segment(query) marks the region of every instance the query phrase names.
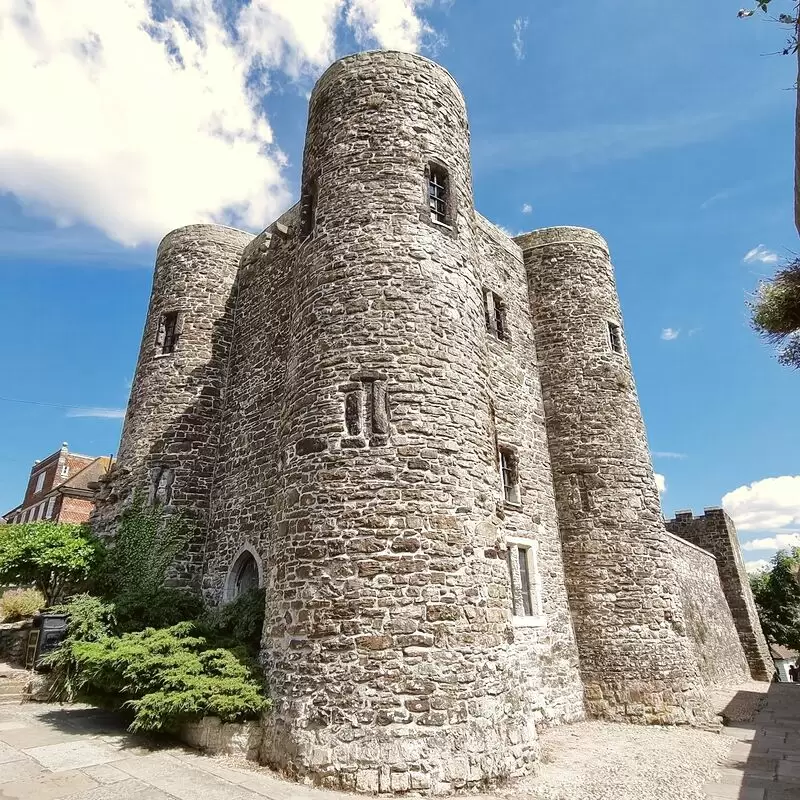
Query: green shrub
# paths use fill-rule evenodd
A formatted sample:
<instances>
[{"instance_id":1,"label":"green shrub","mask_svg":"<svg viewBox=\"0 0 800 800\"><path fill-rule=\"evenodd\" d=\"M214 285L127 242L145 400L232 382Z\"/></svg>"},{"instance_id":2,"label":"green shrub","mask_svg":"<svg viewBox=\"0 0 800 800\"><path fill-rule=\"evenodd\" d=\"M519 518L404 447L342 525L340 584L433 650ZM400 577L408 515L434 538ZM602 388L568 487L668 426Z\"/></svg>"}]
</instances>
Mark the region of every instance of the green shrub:
<instances>
[{"instance_id":1,"label":"green shrub","mask_svg":"<svg viewBox=\"0 0 800 800\"><path fill-rule=\"evenodd\" d=\"M118 699L135 712L130 730L173 730L185 721L208 715L218 716L224 721L238 721L257 717L269 704L262 687L250 668L227 649L207 649L206 639L195 634L195 626L188 621L165 629L148 629L115 637L105 637L93 642L77 641L70 646L70 656L77 677L76 688L84 696Z\"/></svg>"},{"instance_id":2,"label":"green shrub","mask_svg":"<svg viewBox=\"0 0 800 800\"><path fill-rule=\"evenodd\" d=\"M265 590L256 588L244 592L232 601L205 613L198 622L198 629L201 634L220 646L231 647L244 646L251 655L256 655L259 650L265 614Z\"/></svg>"},{"instance_id":3,"label":"green shrub","mask_svg":"<svg viewBox=\"0 0 800 800\"><path fill-rule=\"evenodd\" d=\"M5 592L0 599L0 621L11 622L31 617L46 604L44 595L36 589L12 589Z\"/></svg>"},{"instance_id":4,"label":"green shrub","mask_svg":"<svg viewBox=\"0 0 800 800\"><path fill-rule=\"evenodd\" d=\"M44 595L47 605L60 600L65 592L86 580L101 558L102 544L92 536L87 526L42 521L20 524L4 525L0 527L0 582L22 585L33 585Z\"/></svg>"}]
</instances>

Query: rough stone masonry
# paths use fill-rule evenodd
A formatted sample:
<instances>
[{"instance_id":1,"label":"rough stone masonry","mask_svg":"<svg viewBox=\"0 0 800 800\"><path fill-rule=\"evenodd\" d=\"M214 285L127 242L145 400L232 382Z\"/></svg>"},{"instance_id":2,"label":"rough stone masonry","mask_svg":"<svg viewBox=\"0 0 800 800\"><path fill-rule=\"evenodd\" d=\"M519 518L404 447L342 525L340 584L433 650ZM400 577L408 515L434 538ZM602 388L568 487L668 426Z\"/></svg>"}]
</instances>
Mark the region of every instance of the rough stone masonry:
<instances>
[{"instance_id":1,"label":"rough stone masonry","mask_svg":"<svg viewBox=\"0 0 800 800\"><path fill-rule=\"evenodd\" d=\"M260 759L286 773L331 787L374 792L446 793L457 789L490 786L536 769L539 729L591 716L645 723L705 724L711 718L705 691L716 679L766 674L761 630L725 601L736 539L717 537L710 554L666 533L628 354L608 246L598 234L581 228L542 229L512 239L474 210L467 113L463 97L448 71L423 57L392 52L367 52L338 60L321 76L311 96L300 202L257 236L214 225L193 225L167 234L157 253L153 290L116 467L99 491L95 526L108 536L133 490L192 516L194 536L170 578L220 604L257 583L267 590L261 657L275 705L265 724ZM699 587L710 594L712 636L687 599Z\"/></svg>"}]
</instances>

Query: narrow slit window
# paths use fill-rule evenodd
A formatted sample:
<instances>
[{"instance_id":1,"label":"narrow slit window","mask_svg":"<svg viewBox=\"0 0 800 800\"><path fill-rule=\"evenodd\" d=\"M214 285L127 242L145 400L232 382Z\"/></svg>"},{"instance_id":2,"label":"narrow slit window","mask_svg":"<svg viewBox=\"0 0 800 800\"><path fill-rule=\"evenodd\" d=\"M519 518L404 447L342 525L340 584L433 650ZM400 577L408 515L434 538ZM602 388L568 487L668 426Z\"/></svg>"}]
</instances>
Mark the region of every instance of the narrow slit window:
<instances>
[{"instance_id":1,"label":"narrow slit window","mask_svg":"<svg viewBox=\"0 0 800 800\"><path fill-rule=\"evenodd\" d=\"M159 334L160 354L169 354L174 352L177 341L177 334L178 312L169 312L162 316L160 325Z\"/></svg>"},{"instance_id":2,"label":"narrow slit window","mask_svg":"<svg viewBox=\"0 0 800 800\"><path fill-rule=\"evenodd\" d=\"M520 501L519 482L516 455L512 450L505 448L501 448L499 455L504 501L517 505Z\"/></svg>"},{"instance_id":3,"label":"narrow slit window","mask_svg":"<svg viewBox=\"0 0 800 800\"><path fill-rule=\"evenodd\" d=\"M318 180L315 178L308 181L305 191L301 211L301 222L303 235L307 237L313 234L317 223L318 201L319 191Z\"/></svg>"},{"instance_id":4,"label":"narrow slit window","mask_svg":"<svg viewBox=\"0 0 800 800\"><path fill-rule=\"evenodd\" d=\"M447 209L448 179L447 172L442 168L431 164L429 171L428 185L429 193L429 204L432 221L447 224Z\"/></svg>"},{"instance_id":5,"label":"narrow slit window","mask_svg":"<svg viewBox=\"0 0 800 800\"><path fill-rule=\"evenodd\" d=\"M621 329L619 325L613 322L608 322L608 333L610 346L613 352L622 353L623 349Z\"/></svg>"},{"instance_id":6,"label":"narrow slit window","mask_svg":"<svg viewBox=\"0 0 800 800\"><path fill-rule=\"evenodd\" d=\"M484 289L484 307L487 330L491 332L495 337L502 341L506 341L509 339L506 319L506 309L504 301L500 296L488 289Z\"/></svg>"}]
</instances>

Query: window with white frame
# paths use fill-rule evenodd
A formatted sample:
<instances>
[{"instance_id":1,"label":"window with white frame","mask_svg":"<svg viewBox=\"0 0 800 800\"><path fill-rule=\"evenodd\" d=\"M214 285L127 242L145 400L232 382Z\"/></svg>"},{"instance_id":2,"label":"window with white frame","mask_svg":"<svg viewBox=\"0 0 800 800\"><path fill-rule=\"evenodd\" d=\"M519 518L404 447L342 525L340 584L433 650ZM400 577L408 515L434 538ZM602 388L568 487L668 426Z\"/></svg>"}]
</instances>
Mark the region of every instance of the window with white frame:
<instances>
[{"instance_id":1,"label":"window with white frame","mask_svg":"<svg viewBox=\"0 0 800 800\"><path fill-rule=\"evenodd\" d=\"M541 593L538 568L538 542L532 539L509 537L507 541L507 558L511 585L513 614L521 625L545 625L545 620L542 612Z\"/></svg>"},{"instance_id":2,"label":"window with white frame","mask_svg":"<svg viewBox=\"0 0 800 800\"><path fill-rule=\"evenodd\" d=\"M34 493L38 493L42 491L44 484L46 476L46 470L44 470L38 474L37 479L35 486Z\"/></svg>"},{"instance_id":3,"label":"window with white frame","mask_svg":"<svg viewBox=\"0 0 800 800\"><path fill-rule=\"evenodd\" d=\"M65 461L61 468L61 473L60 473L62 477L67 477L69 473L69 467L67 462Z\"/></svg>"},{"instance_id":4,"label":"window with white frame","mask_svg":"<svg viewBox=\"0 0 800 800\"><path fill-rule=\"evenodd\" d=\"M44 515L45 519L52 519L54 510L55 502L56 499L54 495L48 499L47 507Z\"/></svg>"}]
</instances>

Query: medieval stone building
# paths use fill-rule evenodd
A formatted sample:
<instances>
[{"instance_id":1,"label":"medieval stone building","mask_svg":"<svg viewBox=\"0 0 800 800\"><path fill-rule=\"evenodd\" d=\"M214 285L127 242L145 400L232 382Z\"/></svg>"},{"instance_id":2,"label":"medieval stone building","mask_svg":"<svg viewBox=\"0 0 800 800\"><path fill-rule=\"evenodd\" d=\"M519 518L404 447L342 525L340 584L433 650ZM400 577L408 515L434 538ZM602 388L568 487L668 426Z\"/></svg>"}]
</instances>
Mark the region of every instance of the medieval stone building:
<instances>
[{"instance_id":1,"label":"medieval stone building","mask_svg":"<svg viewBox=\"0 0 800 800\"><path fill-rule=\"evenodd\" d=\"M607 243L595 231L552 227L512 238L474 211L467 112L457 84L443 68L417 55L370 51L338 60L321 76L311 96L300 202L257 236L217 225L193 225L168 233L158 249L152 294L116 468L103 490L95 523L108 531L134 488L193 517L195 535L173 577L218 603L257 583L267 590L262 656L274 702L261 751L262 761L322 785L369 791L438 793L488 784L529 772L538 760L538 729L591 716L647 723L706 724L712 720L705 693L715 681L770 677L772 671L730 521L721 511L710 512L711 525L683 516L665 528L632 372Z\"/></svg>"}]
</instances>

